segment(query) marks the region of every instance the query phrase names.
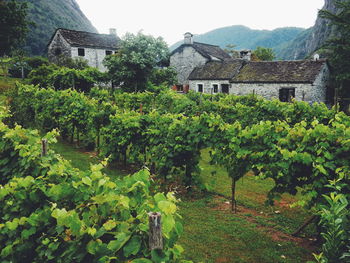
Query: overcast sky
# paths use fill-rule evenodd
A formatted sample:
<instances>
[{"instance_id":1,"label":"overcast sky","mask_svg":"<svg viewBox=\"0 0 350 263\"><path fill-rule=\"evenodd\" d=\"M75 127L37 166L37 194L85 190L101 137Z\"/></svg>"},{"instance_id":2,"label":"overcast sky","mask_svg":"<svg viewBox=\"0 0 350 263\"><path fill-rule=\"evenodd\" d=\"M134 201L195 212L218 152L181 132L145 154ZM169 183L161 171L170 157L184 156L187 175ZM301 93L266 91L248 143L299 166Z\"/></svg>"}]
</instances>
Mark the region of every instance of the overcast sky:
<instances>
[{"instance_id":1,"label":"overcast sky","mask_svg":"<svg viewBox=\"0 0 350 263\"><path fill-rule=\"evenodd\" d=\"M273 29L281 27L298 27L307 28L313 26L316 19L318 10L323 7L324 0L208 0L179 0L175 1L157 0L76 0L84 13L100 33L108 33L109 28L116 28L118 36L122 36L127 32L136 33L141 30L146 34L150 34L156 37L161 36L170 45L183 38L184 32L190 32L194 34L202 34L217 28L234 25L244 25L254 29Z\"/></svg>"}]
</instances>

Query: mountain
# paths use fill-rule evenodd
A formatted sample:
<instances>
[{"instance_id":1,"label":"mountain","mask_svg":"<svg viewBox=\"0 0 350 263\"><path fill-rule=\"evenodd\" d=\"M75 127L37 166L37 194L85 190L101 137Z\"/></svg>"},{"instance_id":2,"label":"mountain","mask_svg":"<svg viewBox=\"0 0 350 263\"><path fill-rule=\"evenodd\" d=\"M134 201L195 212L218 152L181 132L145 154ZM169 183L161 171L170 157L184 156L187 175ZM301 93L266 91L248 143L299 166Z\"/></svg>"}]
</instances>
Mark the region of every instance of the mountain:
<instances>
[{"instance_id":1,"label":"mountain","mask_svg":"<svg viewBox=\"0 0 350 263\"><path fill-rule=\"evenodd\" d=\"M75 0L19 0L28 2L28 19L36 24L32 27L31 27L27 37L25 48L29 54L36 55L44 55L46 52L46 47L52 35L57 28L66 28L70 29L90 32L97 33L96 29L83 13Z\"/></svg>"},{"instance_id":2,"label":"mountain","mask_svg":"<svg viewBox=\"0 0 350 263\"><path fill-rule=\"evenodd\" d=\"M247 49L254 49L258 46L273 48L278 58L280 57L280 52L282 51L282 47L287 46L288 43L294 39L301 33L305 31L305 29L292 27L279 28L274 30L257 30L251 29L245 26L239 25L225 27L213 30L204 34L194 36L194 41L201 42L209 44L218 45L222 48L224 48L229 44L234 44L236 50ZM171 51L177 47L183 43L183 41L179 41L170 47Z\"/></svg>"},{"instance_id":3,"label":"mountain","mask_svg":"<svg viewBox=\"0 0 350 263\"><path fill-rule=\"evenodd\" d=\"M318 16L314 26L299 34L295 39L285 46L285 49L281 52L281 56L285 59L300 59L304 58L309 55L321 48L325 42L334 32L334 28L330 25L329 21ZM321 9L327 10L333 13L337 13L339 11L335 5L335 0L325 0L325 6ZM342 3L348 0L340 0Z\"/></svg>"}]
</instances>

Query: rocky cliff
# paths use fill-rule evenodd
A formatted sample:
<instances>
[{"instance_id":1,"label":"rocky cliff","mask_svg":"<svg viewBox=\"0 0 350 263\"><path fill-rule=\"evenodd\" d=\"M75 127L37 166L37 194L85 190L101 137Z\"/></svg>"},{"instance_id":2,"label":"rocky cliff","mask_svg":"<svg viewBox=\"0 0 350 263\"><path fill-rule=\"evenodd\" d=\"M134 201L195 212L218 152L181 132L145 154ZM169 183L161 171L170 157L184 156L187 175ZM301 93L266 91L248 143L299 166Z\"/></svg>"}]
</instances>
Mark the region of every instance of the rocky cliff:
<instances>
[{"instance_id":1,"label":"rocky cliff","mask_svg":"<svg viewBox=\"0 0 350 263\"><path fill-rule=\"evenodd\" d=\"M75 0L26 0L28 4L28 16L29 20L35 23L35 26L31 27L30 31L28 35L25 48L29 54L36 55L44 55L46 52L46 47L53 33L55 32L56 28L64 28L92 32L98 32L83 13Z\"/></svg>"},{"instance_id":2,"label":"rocky cliff","mask_svg":"<svg viewBox=\"0 0 350 263\"><path fill-rule=\"evenodd\" d=\"M329 22L329 21L322 18L318 16L314 26L311 28L301 33L287 46L285 48L282 55L283 59L300 59L304 58L319 49L332 34L332 27ZM337 9L335 5L335 0L325 0L325 6L321 9L327 10L333 13L337 13ZM345 0L339 0L342 1L347 1Z\"/></svg>"}]
</instances>

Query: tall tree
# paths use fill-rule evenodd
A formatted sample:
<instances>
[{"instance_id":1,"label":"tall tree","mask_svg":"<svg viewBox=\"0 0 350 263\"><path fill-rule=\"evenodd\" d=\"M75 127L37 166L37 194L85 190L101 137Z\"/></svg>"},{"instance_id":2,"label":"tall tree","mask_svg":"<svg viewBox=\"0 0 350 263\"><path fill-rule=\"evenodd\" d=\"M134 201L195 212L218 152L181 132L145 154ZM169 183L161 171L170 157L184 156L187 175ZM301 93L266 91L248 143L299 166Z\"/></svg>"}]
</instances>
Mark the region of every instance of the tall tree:
<instances>
[{"instance_id":1,"label":"tall tree","mask_svg":"<svg viewBox=\"0 0 350 263\"><path fill-rule=\"evenodd\" d=\"M147 81L149 80L157 66L162 65L168 56L169 51L167 45L163 39L145 35L140 32L136 35L129 33L125 35L121 43L121 46L116 55L107 56L104 62L114 83L119 86L125 91L133 92L144 91L146 88Z\"/></svg>"},{"instance_id":2,"label":"tall tree","mask_svg":"<svg viewBox=\"0 0 350 263\"><path fill-rule=\"evenodd\" d=\"M20 46L24 41L26 34L28 31L29 22L26 17L27 17L27 2L19 2L12 0L10 1L0 0L0 56L8 55L14 49Z\"/></svg>"},{"instance_id":3,"label":"tall tree","mask_svg":"<svg viewBox=\"0 0 350 263\"><path fill-rule=\"evenodd\" d=\"M260 47L259 46L253 51L252 56L252 60L259 61L272 61L275 57L275 55L272 48L268 48Z\"/></svg>"},{"instance_id":4,"label":"tall tree","mask_svg":"<svg viewBox=\"0 0 350 263\"><path fill-rule=\"evenodd\" d=\"M319 14L322 18L329 19L334 27L334 32L333 37L326 42L325 47L327 51L329 58L330 63L333 69L334 76L338 87L340 87L340 97L350 97L350 0L345 1L336 1L335 4L339 11L337 13L333 13L327 10L320 10Z\"/></svg>"}]
</instances>

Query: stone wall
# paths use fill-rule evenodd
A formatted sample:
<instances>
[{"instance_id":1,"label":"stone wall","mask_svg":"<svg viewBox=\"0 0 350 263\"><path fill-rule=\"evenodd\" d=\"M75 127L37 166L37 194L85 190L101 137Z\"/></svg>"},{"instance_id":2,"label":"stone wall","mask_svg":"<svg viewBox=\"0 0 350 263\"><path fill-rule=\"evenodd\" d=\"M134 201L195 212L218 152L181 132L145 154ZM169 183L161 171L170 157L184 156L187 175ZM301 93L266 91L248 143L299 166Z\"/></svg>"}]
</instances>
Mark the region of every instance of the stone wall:
<instances>
[{"instance_id":1,"label":"stone wall","mask_svg":"<svg viewBox=\"0 0 350 263\"><path fill-rule=\"evenodd\" d=\"M329 79L329 69L327 65L325 65L320 72L313 84L301 83L231 83L230 94L239 95L245 95L254 93L263 97L267 99L279 99L279 90L282 88L295 88L295 99L298 101L305 101L309 103L321 102L326 103L326 94L327 86Z\"/></svg>"},{"instance_id":2,"label":"stone wall","mask_svg":"<svg viewBox=\"0 0 350 263\"><path fill-rule=\"evenodd\" d=\"M48 47L48 58L50 62L56 63L58 59L59 56L62 56L71 57L71 48L69 43L63 38L59 32L56 32L56 33Z\"/></svg>"},{"instance_id":3,"label":"stone wall","mask_svg":"<svg viewBox=\"0 0 350 263\"><path fill-rule=\"evenodd\" d=\"M279 93L281 88L295 88L295 99L298 101L305 101L309 103L321 102L326 103L326 92L329 79L329 69L326 64L321 70L314 83L254 83L229 83L229 80L189 80L190 89L197 92L198 84L203 84L203 93L211 94L212 90L213 84L219 84L219 93L221 93L221 84L229 84L229 94L240 95L256 94L270 100L273 99L279 99Z\"/></svg>"},{"instance_id":4,"label":"stone wall","mask_svg":"<svg viewBox=\"0 0 350 263\"><path fill-rule=\"evenodd\" d=\"M106 50L108 49L98 49L88 48L84 48L85 51L85 56L80 56L80 57L85 59L88 61L88 65L92 67L98 68L100 71L104 72L108 69L104 68L103 61L106 56ZM84 47L72 47L72 49L71 54L72 58L77 57L79 57L78 52L78 48L82 48ZM111 51L113 50L108 50ZM114 49L113 52L114 54Z\"/></svg>"},{"instance_id":5,"label":"stone wall","mask_svg":"<svg viewBox=\"0 0 350 263\"><path fill-rule=\"evenodd\" d=\"M195 67L203 65L207 62L207 59L197 52L194 48L190 46L187 46L182 49L182 51L174 53L170 58L170 66L174 68L177 71L178 75L178 83L176 84L184 85L189 84L188 77Z\"/></svg>"},{"instance_id":6,"label":"stone wall","mask_svg":"<svg viewBox=\"0 0 350 263\"><path fill-rule=\"evenodd\" d=\"M203 93L212 94L213 90L213 84L217 84L218 86L218 93L222 93L221 85L224 84L228 84L230 88L230 84L228 80L190 80L189 82L190 90L197 92L198 92L198 84L202 84L203 86Z\"/></svg>"}]
</instances>

